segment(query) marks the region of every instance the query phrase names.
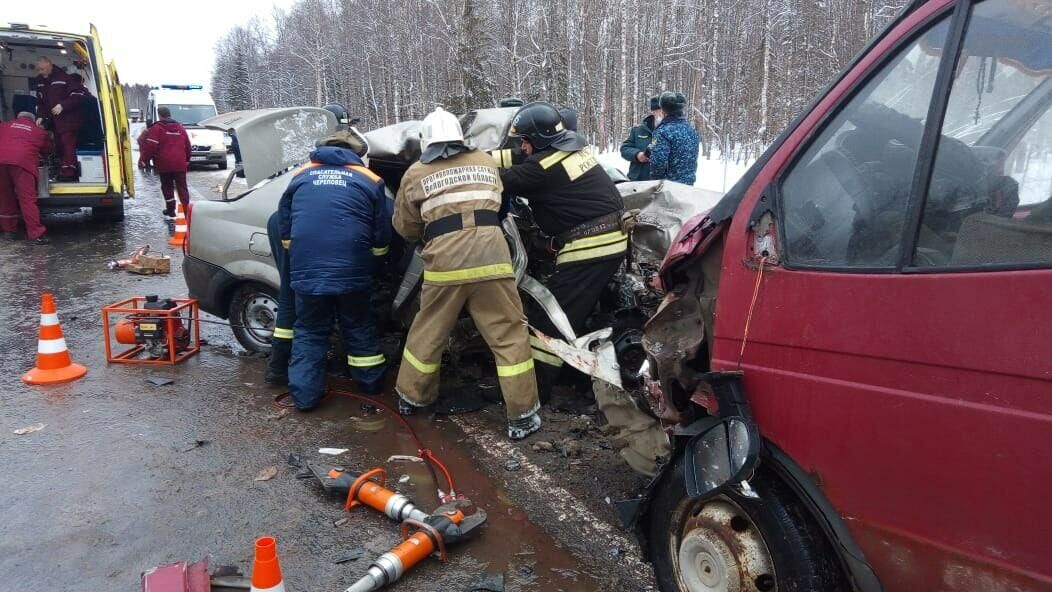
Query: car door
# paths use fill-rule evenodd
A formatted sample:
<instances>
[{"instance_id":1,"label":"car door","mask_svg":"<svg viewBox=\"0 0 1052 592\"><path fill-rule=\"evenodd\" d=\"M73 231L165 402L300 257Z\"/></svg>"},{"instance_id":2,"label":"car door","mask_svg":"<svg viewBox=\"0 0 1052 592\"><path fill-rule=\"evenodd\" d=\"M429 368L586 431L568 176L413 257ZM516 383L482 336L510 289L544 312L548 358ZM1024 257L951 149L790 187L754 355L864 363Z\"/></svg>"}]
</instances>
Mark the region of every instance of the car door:
<instances>
[{"instance_id":1,"label":"car door","mask_svg":"<svg viewBox=\"0 0 1052 592\"><path fill-rule=\"evenodd\" d=\"M982 0L931 11L904 24L915 28L878 60L862 60L807 117L760 174L737 211L726 240L713 347L713 366L744 369L746 390L763 435L807 470L844 519L888 590L1047 590L1052 588L1052 564L1047 560L1052 521L1044 500L1052 484L1052 307L1047 306L1052 292L1052 121L1049 114L1050 3L1018 0Z\"/></svg>"},{"instance_id":2,"label":"car door","mask_svg":"<svg viewBox=\"0 0 1052 592\"><path fill-rule=\"evenodd\" d=\"M118 146L121 166L121 170L124 192L130 197L134 197L134 165L132 161L130 127L123 90L114 62L110 61L107 66L109 74L109 82L113 100L113 107L118 137Z\"/></svg>"}]
</instances>

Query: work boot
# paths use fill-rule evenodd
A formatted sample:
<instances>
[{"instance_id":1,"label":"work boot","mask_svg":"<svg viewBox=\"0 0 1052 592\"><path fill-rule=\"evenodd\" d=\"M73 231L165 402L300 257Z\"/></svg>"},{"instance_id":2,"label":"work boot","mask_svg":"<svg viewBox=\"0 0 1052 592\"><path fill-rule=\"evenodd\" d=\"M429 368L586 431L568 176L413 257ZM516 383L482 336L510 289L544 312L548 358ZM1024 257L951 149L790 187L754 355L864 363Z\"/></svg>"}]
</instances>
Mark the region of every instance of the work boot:
<instances>
[{"instance_id":1,"label":"work boot","mask_svg":"<svg viewBox=\"0 0 1052 592\"><path fill-rule=\"evenodd\" d=\"M291 353L291 340L285 339L273 339L270 357L268 361L264 376L264 383L276 386L287 386L289 380L288 375L288 371Z\"/></svg>"},{"instance_id":2,"label":"work boot","mask_svg":"<svg viewBox=\"0 0 1052 592\"><path fill-rule=\"evenodd\" d=\"M29 241L36 245L49 245L51 242L49 238L45 234Z\"/></svg>"},{"instance_id":3,"label":"work boot","mask_svg":"<svg viewBox=\"0 0 1052 592\"><path fill-rule=\"evenodd\" d=\"M536 412L523 418L508 421L508 436L512 441L521 440L538 431L542 425L542 420L539 414Z\"/></svg>"},{"instance_id":4,"label":"work boot","mask_svg":"<svg viewBox=\"0 0 1052 592\"><path fill-rule=\"evenodd\" d=\"M403 399L399 396L398 403L398 411L400 416L406 417L414 415L416 411L416 407Z\"/></svg>"}]
</instances>

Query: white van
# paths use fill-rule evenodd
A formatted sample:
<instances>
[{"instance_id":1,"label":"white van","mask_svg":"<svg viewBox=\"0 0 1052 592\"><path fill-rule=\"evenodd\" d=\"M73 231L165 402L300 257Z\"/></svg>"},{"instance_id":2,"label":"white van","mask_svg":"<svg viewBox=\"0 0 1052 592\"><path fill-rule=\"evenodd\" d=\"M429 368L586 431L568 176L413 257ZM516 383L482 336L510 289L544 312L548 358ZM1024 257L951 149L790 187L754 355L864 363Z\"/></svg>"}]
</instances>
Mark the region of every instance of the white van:
<instances>
[{"instance_id":1,"label":"white van","mask_svg":"<svg viewBox=\"0 0 1052 592\"><path fill-rule=\"evenodd\" d=\"M149 126L159 119L157 112L158 107L168 107L172 117L186 128L192 148L191 164L215 164L220 169L227 169L227 149L224 133L213 129L206 129L200 126L199 122L217 115L217 110L212 96L199 85L183 85L165 84L150 90L145 122Z\"/></svg>"}]
</instances>

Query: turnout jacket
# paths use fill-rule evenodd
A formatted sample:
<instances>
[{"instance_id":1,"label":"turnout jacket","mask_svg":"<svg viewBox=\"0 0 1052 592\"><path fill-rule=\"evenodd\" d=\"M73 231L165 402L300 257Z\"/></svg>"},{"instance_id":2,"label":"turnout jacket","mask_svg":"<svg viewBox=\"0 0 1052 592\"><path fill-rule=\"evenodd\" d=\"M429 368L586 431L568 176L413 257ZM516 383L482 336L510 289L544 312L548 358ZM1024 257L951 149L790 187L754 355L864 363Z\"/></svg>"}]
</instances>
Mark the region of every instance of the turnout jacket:
<instances>
[{"instance_id":1,"label":"turnout jacket","mask_svg":"<svg viewBox=\"0 0 1052 592\"><path fill-rule=\"evenodd\" d=\"M700 140L699 135L683 116L667 116L654 131L652 144L650 148L650 168L651 178L655 180L665 179L693 186L695 181Z\"/></svg>"},{"instance_id":2,"label":"turnout jacket","mask_svg":"<svg viewBox=\"0 0 1052 592\"><path fill-rule=\"evenodd\" d=\"M16 119L0 123L0 165L11 165L20 167L36 178L39 172L38 166L41 159L52 150L51 142L46 131L36 125L35 121L25 118Z\"/></svg>"},{"instance_id":3,"label":"turnout jacket","mask_svg":"<svg viewBox=\"0 0 1052 592\"><path fill-rule=\"evenodd\" d=\"M187 172L191 155L191 145L186 131L180 123L170 118L158 121L145 132L145 137L140 136L139 142L140 148L140 162L144 164L153 160L157 172L165 173L174 172Z\"/></svg>"},{"instance_id":4,"label":"turnout jacket","mask_svg":"<svg viewBox=\"0 0 1052 592\"><path fill-rule=\"evenodd\" d=\"M449 157L437 159L429 163L416 162L405 172L395 202L394 229L409 242L424 241L422 254L425 266L424 283L431 285L459 285L515 276L509 249L499 223L502 185L496 162L484 152L472 150ZM431 233L441 228L444 232L425 241L426 228L432 224Z\"/></svg>"},{"instance_id":5,"label":"turnout jacket","mask_svg":"<svg viewBox=\"0 0 1052 592\"><path fill-rule=\"evenodd\" d=\"M648 115L641 124L632 128L627 139L622 144L620 150L621 157L630 163L627 177L632 181L645 181L650 180L650 162L640 162L636 156L641 152L645 152L650 146L654 129L654 115Z\"/></svg>"},{"instance_id":6,"label":"turnout jacket","mask_svg":"<svg viewBox=\"0 0 1052 592\"><path fill-rule=\"evenodd\" d=\"M364 166L363 162L352 150L340 147L326 146L311 151L309 163L297 170L281 198L279 206L279 227L282 241L288 241L291 285L296 293L311 295L338 295L369 289L377 257L387 254L391 235L390 210L383 180Z\"/></svg>"}]
</instances>

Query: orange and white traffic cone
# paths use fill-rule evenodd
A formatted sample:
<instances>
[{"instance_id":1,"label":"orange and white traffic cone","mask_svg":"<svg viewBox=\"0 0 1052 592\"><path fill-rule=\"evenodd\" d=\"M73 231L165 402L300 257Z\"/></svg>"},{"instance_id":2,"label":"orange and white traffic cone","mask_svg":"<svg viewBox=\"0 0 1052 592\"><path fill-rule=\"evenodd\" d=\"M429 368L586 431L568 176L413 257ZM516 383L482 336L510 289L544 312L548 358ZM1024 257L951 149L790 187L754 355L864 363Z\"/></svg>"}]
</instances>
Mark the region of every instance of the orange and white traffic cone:
<instances>
[{"instance_id":1,"label":"orange and white traffic cone","mask_svg":"<svg viewBox=\"0 0 1052 592\"><path fill-rule=\"evenodd\" d=\"M255 545L255 557L252 571L250 592L285 592L285 588L276 549L276 538L268 536L257 538Z\"/></svg>"},{"instance_id":2,"label":"orange and white traffic cone","mask_svg":"<svg viewBox=\"0 0 1052 592\"><path fill-rule=\"evenodd\" d=\"M79 364L72 363L58 318L54 299L51 293L44 293L42 296L40 325L36 366L21 377L25 383L35 385L54 384L68 382L83 377L87 372L87 368Z\"/></svg>"},{"instance_id":3,"label":"orange and white traffic cone","mask_svg":"<svg viewBox=\"0 0 1052 592\"><path fill-rule=\"evenodd\" d=\"M184 246L188 229L187 222L185 215L185 211L181 200L177 200L177 203L174 234L167 243L171 246Z\"/></svg>"}]
</instances>

